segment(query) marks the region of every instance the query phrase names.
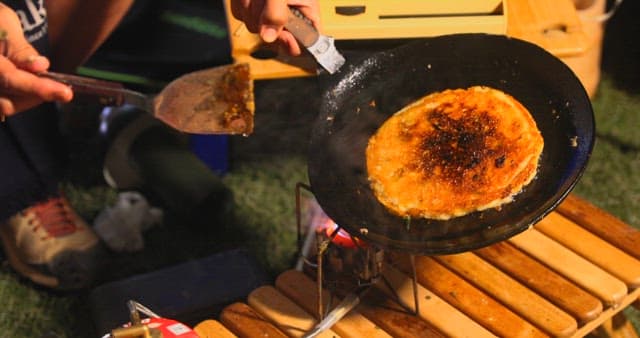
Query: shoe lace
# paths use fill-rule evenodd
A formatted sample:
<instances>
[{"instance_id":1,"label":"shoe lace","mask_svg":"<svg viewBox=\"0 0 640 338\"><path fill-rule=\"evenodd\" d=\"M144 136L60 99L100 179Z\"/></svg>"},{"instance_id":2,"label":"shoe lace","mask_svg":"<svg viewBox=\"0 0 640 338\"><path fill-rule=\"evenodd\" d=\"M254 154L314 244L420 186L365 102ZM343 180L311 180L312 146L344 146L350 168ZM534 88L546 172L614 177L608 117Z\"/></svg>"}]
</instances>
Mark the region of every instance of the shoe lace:
<instances>
[{"instance_id":1,"label":"shoe lace","mask_svg":"<svg viewBox=\"0 0 640 338\"><path fill-rule=\"evenodd\" d=\"M61 197L54 197L29 208L26 212L31 212L35 215L35 219L30 220L30 224L35 224L34 231L41 227L52 237L58 237L73 233L78 229L73 219L70 207L65 198Z\"/></svg>"}]
</instances>

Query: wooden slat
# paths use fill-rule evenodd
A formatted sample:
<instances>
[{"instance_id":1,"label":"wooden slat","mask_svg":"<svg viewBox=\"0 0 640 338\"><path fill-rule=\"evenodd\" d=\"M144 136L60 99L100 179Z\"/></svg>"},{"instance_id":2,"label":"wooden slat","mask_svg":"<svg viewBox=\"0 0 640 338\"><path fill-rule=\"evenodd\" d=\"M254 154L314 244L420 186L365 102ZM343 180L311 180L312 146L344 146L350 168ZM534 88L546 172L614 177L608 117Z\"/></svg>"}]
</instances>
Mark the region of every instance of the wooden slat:
<instances>
[{"instance_id":1,"label":"wooden slat","mask_svg":"<svg viewBox=\"0 0 640 338\"><path fill-rule=\"evenodd\" d=\"M639 230L628 225L619 219L585 200L571 193L559 206L556 210L564 216L570 219L597 236L607 241L634 257L640 260L640 230Z\"/></svg>"},{"instance_id":2,"label":"wooden slat","mask_svg":"<svg viewBox=\"0 0 640 338\"><path fill-rule=\"evenodd\" d=\"M417 297L419 304L419 316L433 325L441 332L450 337L467 337L471 338L492 337L496 337L492 333L432 292L423 287L418 284ZM414 296L412 279L395 268L389 265L385 265L383 271L383 276L388 282L393 291L380 285L380 289L385 292L388 296L393 297L397 295L399 300L409 308L413 308L414 300Z\"/></svg>"},{"instance_id":3,"label":"wooden slat","mask_svg":"<svg viewBox=\"0 0 640 338\"><path fill-rule=\"evenodd\" d=\"M276 280L276 288L303 308L309 313L317 313L317 284L307 276L301 272L294 270L289 270L280 274ZM361 314L354 308L340 320L332 326L333 330L343 337L354 337L389 338L391 336ZM324 306L328 306L330 297L329 292L322 292L326 296ZM334 305L339 303L340 299L336 297L330 302Z\"/></svg>"},{"instance_id":4,"label":"wooden slat","mask_svg":"<svg viewBox=\"0 0 640 338\"><path fill-rule=\"evenodd\" d=\"M520 317L500 303L459 276L431 258L418 255L415 259L418 282L425 287L497 335L504 337L548 337L545 333ZM393 264L406 274L411 274L410 262L407 255L392 255Z\"/></svg>"},{"instance_id":5,"label":"wooden slat","mask_svg":"<svg viewBox=\"0 0 640 338\"><path fill-rule=\"evenodd\" d=\"M200 338L236 338L237 336L230 331L226 327L216 320L210 319L201 322L197 324L193 329Z\"/></svg>"},{"instance_id":6,"label":"wooden slat","mask_svg":"<svg viewBox=\"0 0 640 338\"><path fill-rule=\"evenodd\" d=\"M446 336L441 333L430 323L410 313L396 302L392 301L388 296L381 291L374 288L369 291L365 298L357 308L366 317L396 338L443 338Z\"/></svg>"},{"instance_id":7,"label":"wooden slat","mask_svg":"<svg viewBox=\"0 0 640 338\"><path fill-rule=\"evenodd\" d=\"M627 293L627 288L625 284L608 273L535 229L530 229L509 239L512 244L534 257L597 297L607 305L616 306Z\"/></svg>"},{"instance_id":8,"label":"wooden slat","mask_svg":"<svg viewBox=\"0 0 640 338\"><path fill-rule=\"evenodd\" d=\"M507 242L500 242L493 245L474 251L481 257L531 289L542 295L547 299L577 319L579 323L584 323L597 317L603 310L603 305L598 299L569 281L562 276L516 248Z\"/></svg>"},{"instance_id":9,"label":"wooden slat","mask_svg":"<svg viewBox=\"0 0 640 338\"><path fill-rule=\"evenodd\" d=\"M577 330L577 323L574 318L543 298L471 252L459 254L434 257L441 263L462 276L509 307L514 311L551 335L561 337L568 337Z\"/></svg>"},{"instance_id":10,"label":"wooden slat","mask_svg":"<svg viewBox=\"0 0 640 338\"><path fill-rule=\"evenodd\" d=\"M266 285L253 290L248 297L248 302L250 306L273 323L290 337L301 337L313 328L317 321L307 312L284 295L273 286ZM317 337L336 338L340 337L337 333L330 329L328 329L317 335Z\"/></svg>"},{"instance_id":11,"label":"wooden slat","mask_svg":"<svg viewBox=\"0 0 640 338\"><path fill-rule=\"evenodd\" d=\"M248 305L244 303L237 302L225 307L221 313L220 320L222 324L239 337L258 337L281 338L287 338L287 336L271 322L258 313Z\"/></svg>"},{"instance_id":12,"label":"wooden slat","mask_svg":"<svg viewBox=\"0 0 640 338\"><path fill-rule=\"evenodd\" d=\"M567 247L624 282L631 289L636 288L640 286L640 261L629 255L612 245L601 239L559 214L552 213L536 224L535 228L551 238Z\"/></svg>"}]
</instances>

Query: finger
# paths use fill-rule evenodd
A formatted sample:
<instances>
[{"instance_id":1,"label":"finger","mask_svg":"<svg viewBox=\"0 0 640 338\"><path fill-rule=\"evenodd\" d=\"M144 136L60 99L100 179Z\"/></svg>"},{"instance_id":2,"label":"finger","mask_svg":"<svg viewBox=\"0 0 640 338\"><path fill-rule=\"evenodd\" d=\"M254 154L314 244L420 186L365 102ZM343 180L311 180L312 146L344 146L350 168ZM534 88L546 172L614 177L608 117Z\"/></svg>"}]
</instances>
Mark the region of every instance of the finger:
<instances>
[{"instance_id":1,"label":"finger","mask_svg":"<svg viewBox=\"0 0 640 338\"><path fill-rule=\"evenodd\" d=\"M15 113L15 109L13 104L11 100L7 98L3 97L0 97L0 116L7 116L7 117L12 115Z\"/></svg>"},{"instance_id":2,"label":"finger","mask_svg":"<svg viewBox=\"0 0 640 338\"><path fill-rule=\"evenodd\" d=\"M278 38L288 20L290 11L286 1L280 0L266 0L260 18L260 37L266 42L273 42Z\"/></svg>"},{"instance_id":3,"label":"finger","mask_svg":"<svg viewBox=\"0 0 640 338\"><path fill-rule=\"evenodd\" d=\"M50 65L50 61L46 57L39 55L33 55L32 55L16 60L15 64L18 68L34 73L41 73L47 71Z\"/></svg>"},{"instance_id":4,"label":"finger","mask_svg":"<svg viewBox=\"0 0 640 338\"><path fill-rule=\"evenodd\" d=\"M251 33L258 33L259 29L259 13L253 8L257 6L256 1L246 0L238 0L236 1L231 1L231 7L232 15L237 19L243 22L244 24Z\"/></svg>"},{"instance_id":5,"label":"finger","mask_svg":"<svg viewBox=\"0 0 640 338\"><path fill-rule=\"evenodd\" d=\"M278 37L278 38L287 49L288 53L293 56L297 56L301 54L301 51L300 46L295 38L290 32L286 31L282 31Z\"/></svg>"},{"instance_id":6,"label":"finger","mask_svg":"<svg viewBox=\"0 0 640 338\"><path fill-rule=\"evenodd\" d=\"M322 30L321 23L320 13L320 9L318 1L312 0L289 0L288 2L289 6L293 6L299 9L305 17L309 19L316 28L320 31Z\"/></svg>"},{"instance_id":7,"label":"finger","mask_svg":"<svg viewBox=\"0 0 640 338\"><path fill-rule=\"evenodd\" d=\"M247 0L239 0L235 1L234 0L230 1L230 7L232 15L237 19L243 21L244 19L244 14L247 10L249 5L249 1Z\"/></svg>"},{"instance_id":8,"label":"finger","mask_svg":"<svg viewBox=\"0 0 640 338\"><path fill-rule=\"evenodd\" d=\"M261 17L264 6L265 0L252 0L249 4L248 8L246 9L244 22L250 32L255 33L260 33L261 21Z\"/></svg>"},{"instance_id":9,"label":"finger","mask_svg":"<svg viewBox=\"0 0 640 338\"><path fill-rule=\"evenodd\" d=\"M18 96L12 97L0 97L0 115L9 116L15 115L20 112L36 106L43 102L38 98L34 97Z\"/></svg>"},{"instance_id":10,"label":"finger","mask_svg":"<svg viewBox=\"0 0 640 338\"><path fill-rule=\"evenodd\" d=\"M67 85L48 79L39 77L31 73L15 68L12 70L6 70L0 73L0 93L4 93L23 96L30 95L45 101L58 101L67 102L71 100L73 96L71 89Z\"/></svg>"},{"instance_id":11,"label":"finger","mask_svg":"<svg viewBox=\"0 0 640 338\"><path fill-rule=\"evenodd\" d=\"M260 23L263 25L269 25L273 26L282 27L286 24L289 16L289 8L286 1L280 0L266 0L262 9L260 19Z\"/></svg>"}]
</instances>

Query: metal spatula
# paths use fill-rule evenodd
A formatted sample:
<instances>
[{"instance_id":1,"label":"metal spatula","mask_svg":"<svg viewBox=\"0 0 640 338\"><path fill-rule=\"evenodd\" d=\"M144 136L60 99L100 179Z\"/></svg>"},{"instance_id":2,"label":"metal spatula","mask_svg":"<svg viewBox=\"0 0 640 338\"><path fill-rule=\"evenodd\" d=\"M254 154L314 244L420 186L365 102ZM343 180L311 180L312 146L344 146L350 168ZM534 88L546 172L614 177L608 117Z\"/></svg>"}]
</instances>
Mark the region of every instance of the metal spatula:
<instances>
[{"instance_id":1,"label":"metal spatula","mask_svg":"<svg viewBox=\"0 0 640 338\"><path fill-rule=\"evenodd\" d=\"M126 89L119 83L73 75L48 72L40 75L72 86L75 96L84 96L96 99L105 106L118 106L129 104L153 114L157 118L179 131L196 134L240 134L247 135L253 132L254 103L253 84L247 64L232 64L201 70L186 74L172 81L156 95L152 96Z\"/></svg>"}]
</instances>

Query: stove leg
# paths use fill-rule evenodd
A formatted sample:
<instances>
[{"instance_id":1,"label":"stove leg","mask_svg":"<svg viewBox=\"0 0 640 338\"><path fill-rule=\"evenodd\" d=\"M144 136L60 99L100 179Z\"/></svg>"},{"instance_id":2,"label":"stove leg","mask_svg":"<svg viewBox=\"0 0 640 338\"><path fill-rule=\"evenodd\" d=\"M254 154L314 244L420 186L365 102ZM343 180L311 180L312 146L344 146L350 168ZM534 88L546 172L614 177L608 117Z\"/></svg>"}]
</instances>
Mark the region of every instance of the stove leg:
<instances>
[{"instance_id":1,"label":"stove leg","mask_svg":"<svg viewBox=\"0 0 640 338\"><path fill-rule=\"evenodd\" d=\"M319 251L317 257L317 261L318 267L316 276L317 280L317 309L318 319L321 321L323 318L324 311L323 306L323 259L322 257L324 253Z\"/></svg>"},{"instance_id":2,"label":"stove leg","mask_svg":"<svg viewBox=\"0 0 640 338\"><path fill-rule=\"evenodd\" d=\"M411 266L412 270L412 281L414 300L414 315L418 315L420 311L419 310L418 288L417 281L417 275L416 268L415 255L411 254L410 257Z\"/></svg>"}]
</instances>

